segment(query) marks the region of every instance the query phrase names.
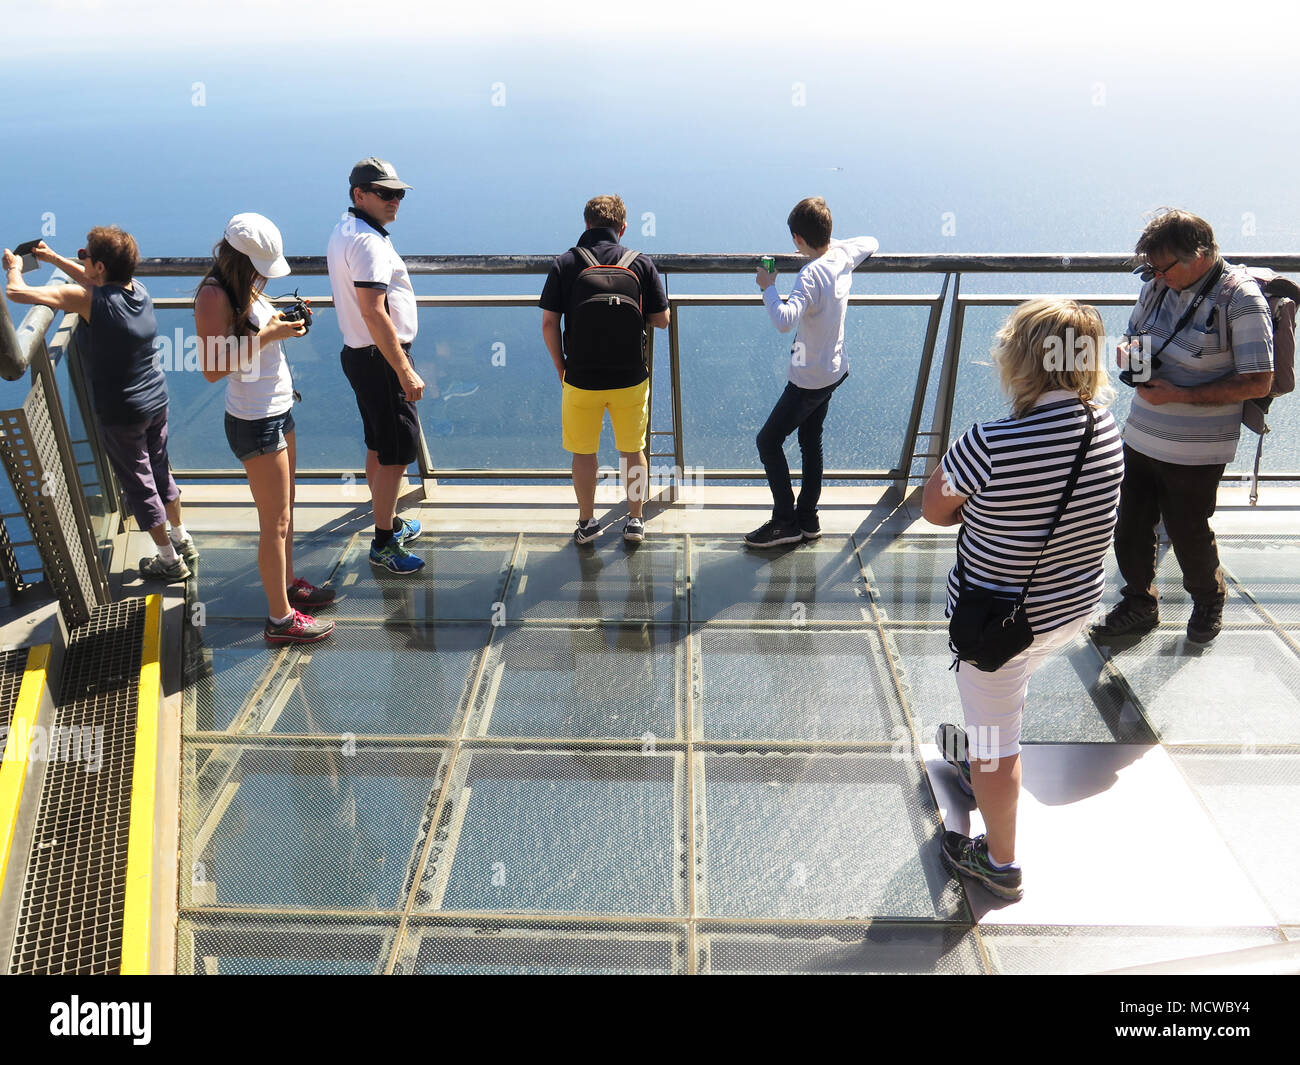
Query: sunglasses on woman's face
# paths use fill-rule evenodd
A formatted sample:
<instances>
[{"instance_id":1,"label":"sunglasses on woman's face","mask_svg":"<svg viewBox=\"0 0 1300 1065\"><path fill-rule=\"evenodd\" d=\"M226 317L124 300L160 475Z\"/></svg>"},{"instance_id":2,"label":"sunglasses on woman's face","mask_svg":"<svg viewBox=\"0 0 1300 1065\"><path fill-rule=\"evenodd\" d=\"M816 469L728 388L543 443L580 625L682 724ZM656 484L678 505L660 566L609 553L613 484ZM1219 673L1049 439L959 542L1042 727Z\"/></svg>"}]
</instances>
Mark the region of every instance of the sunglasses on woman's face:
<instances>
[{"instance_id":1,"label":"sunglasses on woman's face","mask_svg":"<svg viewBox=\"0 0 1300 1065\"><path fill-rule=\"evenodd\" d=\"M406 193L406 189L390 189L381 187L371 186L367 190L386 202L394 200L401 201L404 197Z\"/></svg>"}]
</instances>

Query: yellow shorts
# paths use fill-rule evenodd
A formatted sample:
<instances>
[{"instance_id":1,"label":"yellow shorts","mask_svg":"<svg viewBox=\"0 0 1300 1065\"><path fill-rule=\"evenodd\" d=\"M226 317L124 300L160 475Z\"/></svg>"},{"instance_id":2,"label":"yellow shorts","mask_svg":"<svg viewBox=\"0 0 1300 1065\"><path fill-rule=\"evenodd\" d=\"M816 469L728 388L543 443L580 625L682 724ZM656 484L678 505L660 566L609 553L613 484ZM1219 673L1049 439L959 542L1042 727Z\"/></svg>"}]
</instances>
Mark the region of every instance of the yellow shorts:
<instances>
[{"instance_id":1,"label":"yellow shorts","mask_svg":"<svg viewBox=\"0 0 1300 1065\"><path fill-rule=\"evenodd\" d=\"M565 450L577 454L597 454L604 413L608 408L617 449L631 454L645 449L648 417L649 379L637 385L618 389L592 390L580 389L564 383L562 397L562 445Z\"/></svg>"}]
</instances>

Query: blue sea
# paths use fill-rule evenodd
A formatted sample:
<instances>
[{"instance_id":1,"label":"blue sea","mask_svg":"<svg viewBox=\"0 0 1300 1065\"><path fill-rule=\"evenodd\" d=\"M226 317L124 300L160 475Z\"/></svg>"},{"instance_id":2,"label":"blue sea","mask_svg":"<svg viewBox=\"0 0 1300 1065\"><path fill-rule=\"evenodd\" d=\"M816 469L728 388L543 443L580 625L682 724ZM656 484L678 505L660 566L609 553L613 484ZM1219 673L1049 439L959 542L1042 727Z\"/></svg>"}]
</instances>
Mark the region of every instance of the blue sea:
<instances>
[{"instance_id":1,"label":"blue sea","mask_svg":"<svg viewBox=\"0 0 1300 1065\"><path fill-rule=\"evenodd\" d=\"M1226 252L1300 252L1296 71L1281 26L1286 5L1255 4L1238 17L1215 5L929 5L902 12L893 4L663 4L625 12L581 3L543 10L513 1L473 10L395 2L374 10L336 3L112 3L66 0L9 11L0 53L0 133L7 150L0 243L41 236L70 256L93 224L119 223L135 235L145 256L207 255L232 213L258 210L280 225L288 255L319 255L346 202L346 175L358 158L381 155L413 186L391 231L401 253L558 253L577 240L586 199L617 191L629 206L628 244L649 252L790 253L786 213L803 196L825 195L839 235L875 234L883 252L1128 252L1150 211L1177 204L1209 218ZM424 402L421 414L437 466L565 467L558 431L558 392L534 306L511 309L424 311L414 355L425 376L479 385L473 396ZM788 345L757 307L685 310L680 314L687 465L756 468L753 436L782 386ZM854 309L846 337L853 369L828 422L827 466L882 469L896 464L925 326L916 308ZM301 468L358 468L362 461L359 423L337 361L340 338L330 311L320 312L311 335L288 348L303 403L297 412ZM170 374L175 467L233 467L221 427L222 388L181 370ZM1003 310L968 315L955 428L1003 412L986 355ZM963 292L1136 292L1130 276L966 275ZM416 279L421 293L493 292L536 296L540 275ZM1283 400L1265 456L1265 468L1300 469L1300 420ZM670 292L758 293L750 276L669 276ZM858 275L855 292L936 292L942 278ZM149 279L154 296L191 296L195 278ZM274 283L270 292L329 293L323 276ZM161 334L193 328L186 310L159 313ZM654 412L666 428L667 373L658 374ZM19 405L26 385L4 385L4 406ZM1253 457L1253 437L1242 443L1237 469ZM1112 310L1105 321L1118 334L1127 314Z\"/></svg>"}]
</instances>

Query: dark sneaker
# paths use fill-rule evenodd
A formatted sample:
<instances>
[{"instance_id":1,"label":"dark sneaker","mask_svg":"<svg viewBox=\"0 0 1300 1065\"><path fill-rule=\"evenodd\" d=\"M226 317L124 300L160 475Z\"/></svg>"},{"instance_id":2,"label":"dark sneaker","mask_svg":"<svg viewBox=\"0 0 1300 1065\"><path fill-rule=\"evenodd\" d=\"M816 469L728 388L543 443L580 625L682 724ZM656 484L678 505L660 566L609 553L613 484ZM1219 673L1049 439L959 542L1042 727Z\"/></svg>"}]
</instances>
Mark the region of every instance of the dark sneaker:
<instances>
[{"instance_id":1,"label":"dark sneaker","mask_svg":"<svg viewBox=\"0 0 1300 1065\"><path fill-rule=\"evenodd\" d=\"M393 530L394 538L399 544L406 545L416 540L422 532L422 523L417 519L408 519L398 516L394 519L396 523Z\"/></svg>"},{"instance_id":2,"label":"dark sneaker","mask_svg":"<svg viewBox=\"0 0 1300 1065\"><path fill-rule=\"evenodd\" d=\"M951 724L941 724L936 733L935 741L945 762L955 770L960 788L967 796L974 797L974 792L971 783L971 770L968 757L966 732L958 726Z\"/></svg>"},{"instance_id":3,"label":"dark sneaker","mask_svg":"<svg viewBox=\"0 0 1300 1065\"><path fill-rule=\"evenodd\" d=\"M586 545L596 538L601 530L601 523L594 517L585 521L579 521L573 535L575 543L579 545Z\"/></svg>"},{"instance_id":4,"label":"dark sneaker","mask_svg":"<svg viewBox=\"0 0 1300 1065\"><path fill-rule=\"evenodd\" d=\"M821 536L821 532L819 520L816 516L810 519L797 519L797 523L800 529L802 535L802 539L807 542L818 540Z\"/></svg>"},{"instance_id":5,"label":"dark sneaker","mask_svg":"<svg viewBox=\"0 0 1300 1065\"><path fill-rule=\"evenodd\" d=\"M423 568L425 564L423 560L408 551L394 539L382 548L377 548L372 544L369 555L371 565L380 566L393 573L404 576L414 574Z\"/></svg>"},{"instance_id":6,"label":"dark sneaker","mask_svg":"<svg viewBox=\"0 0 1300 1065\"><path fill-rule=\"evenodd\" d=\"M1220 599L1206 603L1194 603L1192 614L1187 625L1187 639L1192 643L1203 644L1213 641L1221 631L1224 602Z\"/></svg>"},{"instance_id":7,"label":"dark sneaker","mask_svg":"<svg viewBox=\"0 0 1300 1065\"><path fill-rule=\"evenodd\" d=\"M293 643L298 644L313 643L324 639L330 635L336 624L332 621L321 621L295 610L288 622L278 625L268 618L264 628L264 637L268 642L283 644Z\"/></svg>"},{"instance_id":8,"label":"dark sneaker","mask_svg":"<svg viewBox=\"0 0 1300 1065\"><path fill-rule=\"evenodd\" d=\"M1023 897L1022 874L1020 868L994 869L988 856L986 836L982 834L974 839L953 831L944 831L941 843L941 851L944 862L954 873L976 880L996 896L1010 900L1018 900Z\"/></svg>"},{"instance_id":9,"label":"dark sneaker","mask_svg":"<svg viewBox=\"0 0 1300 1065\"><path fill-rule=\"evenodd\" d=\"M287 589L288 601L292 607L310 606L315 607L328 606L334 602L336 594L334 589L314 586L303 578L297 578L293 584Z\"/></svg>"},{"instance_id":10,"label":"dark sneaker","mask_svg":"<svg viewBox=\"0 0 1300 1065\"><path fill-rule=\"evenodd\" d=\"M200 559L200 554L192 538L187 536L184 540L172 540L172 546L179 556L184 559L187 564L192 564Z\"/></svg>"},{"instance_id":11,"label":"dark sneaker","mask_svg":"<svg viewBox=\"0 0 1300 1065\"><path fill-rule=\"evenodd\" d=\"M1093 638L1102 640L1119 637L1139 636L1148 632L1157 626L1159 621L1158 608L1146 608L1138 606L1131 600L1125 599L1106 615L1104 621L1091 627L1090 632Z\"/></svg>"},{"instance_id":12,"label":"dark sneaker","mask_svg":"<svg viewBox=\"0 0 1300 1065\"><path fill-rule=\"evenodd\" d=\"M640 543L645 539L644 523L642 518L634 517L629 517L624 524L623 539L628 543Z\"/></svg>"},{"instance_id":13,"label":"dark sneaker","mask_svg":"<svg viewBox=\"0 0 1300 1065\"><path fill-rule=\"evenodd\" d=\"M745 536L744 540L747 545L760 548L799 543L803 540L803 534L796 524L769 520L757 529Z\"/></svg>"},{"instance_id":14,"label":"dark sneaker","mask_svg":"<svg viewBox=\"0 0 1300 1065\"><path fill-rule=\"evenodd\" d=\"M172 582L186 580L191 576L191 572L183 558L179 556L170 563L166 563L157 555L141 558L138 569L140 577L144 579L159 580L167 582Z\"/></svg>"}]
</instances>

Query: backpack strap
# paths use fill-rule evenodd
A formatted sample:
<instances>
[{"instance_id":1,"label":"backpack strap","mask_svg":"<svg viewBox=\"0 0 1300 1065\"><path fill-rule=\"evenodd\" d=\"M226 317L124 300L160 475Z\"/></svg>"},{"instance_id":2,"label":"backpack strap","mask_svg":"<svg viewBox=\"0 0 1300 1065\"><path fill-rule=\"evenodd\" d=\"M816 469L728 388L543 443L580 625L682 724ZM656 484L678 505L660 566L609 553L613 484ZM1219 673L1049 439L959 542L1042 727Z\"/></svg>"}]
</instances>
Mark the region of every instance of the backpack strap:
<instances>
[{"instance_id":1,"label":"backpack strap","mask_svg":"<svg viewBox=\"0 0 1300 1065\"><path fill-rule=\"evenodd\" d=\"M640 253L634 250L628 250L620 258L615 265L622 268L630 268L631 264L636 260Z\"/></svg>"},{"instance_id":2,"label":"backpack strap","mask_svg":"<svg viewBox=\"0 0 1300 1065\"><path fill-rule=\"evenodd\" d=\"M579 257L585 261L588 267L595 267L601 265L589 248L578 246L573 249Z\"/></svg>"},{"instance_id":3,"label":"backpack strap","mask_svg":"<svg viewBox=\"0 0 1300 1065\"><path fill-rule=\"evenodd\" d=\"M1229 343L1227 334L1228 320L1228 305L1243 279L1249 276L1245 267L1235 267L1225 273L1215 300L1215 308L1219 345L1220 350L1226 349Z\"/></svg>"}]
</instances>

